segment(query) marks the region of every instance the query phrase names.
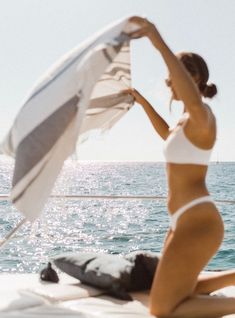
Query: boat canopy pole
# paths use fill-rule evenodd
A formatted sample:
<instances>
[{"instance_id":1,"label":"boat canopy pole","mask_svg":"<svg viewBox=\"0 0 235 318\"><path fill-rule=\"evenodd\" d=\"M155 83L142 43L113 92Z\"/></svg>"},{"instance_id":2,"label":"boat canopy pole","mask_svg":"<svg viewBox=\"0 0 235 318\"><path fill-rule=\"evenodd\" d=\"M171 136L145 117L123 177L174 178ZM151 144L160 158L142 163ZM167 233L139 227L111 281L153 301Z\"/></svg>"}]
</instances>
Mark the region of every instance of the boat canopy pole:
<instances>
[{"instance_id":1,"label":"boat canopy pole","mask_svg":"<svg viewBox=\"0 0 235 318\"><path fill-rule=\"evenodd\" d=\"M0 248L2 248L13 236L20 227L26 222L26 218L24 218L6 235L6 237L1 240L0 241Z\"/></svg>"}]
</instances>

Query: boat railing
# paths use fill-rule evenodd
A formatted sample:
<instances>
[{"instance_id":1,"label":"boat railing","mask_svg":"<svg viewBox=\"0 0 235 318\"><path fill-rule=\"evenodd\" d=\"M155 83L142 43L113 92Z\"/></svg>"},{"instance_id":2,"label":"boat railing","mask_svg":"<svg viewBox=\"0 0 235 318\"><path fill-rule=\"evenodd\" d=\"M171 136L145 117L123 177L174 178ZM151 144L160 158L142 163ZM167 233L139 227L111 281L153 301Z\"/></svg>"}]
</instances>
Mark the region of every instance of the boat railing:
<instances>
[{"instance_id":1,"label":"boat railing","mask_svg":"<svg viewBox=\"0 0 235 318\"><path fill-rule=\"evenodd\" d=\"M134 200L165 200L168 198L165 196L155 196L135 195L76 195L58 194L54 194L49 196L49 198L54 199L59 199L57 198L73 200L77 199L86 200L92 199L103 200L113 200L117 199ZM215 199L214 201L218 203L235 204L235 200L223 199ZM0 201L10 201L10 195L6 194L0 194Z\"/></svg>"}]
</instances>

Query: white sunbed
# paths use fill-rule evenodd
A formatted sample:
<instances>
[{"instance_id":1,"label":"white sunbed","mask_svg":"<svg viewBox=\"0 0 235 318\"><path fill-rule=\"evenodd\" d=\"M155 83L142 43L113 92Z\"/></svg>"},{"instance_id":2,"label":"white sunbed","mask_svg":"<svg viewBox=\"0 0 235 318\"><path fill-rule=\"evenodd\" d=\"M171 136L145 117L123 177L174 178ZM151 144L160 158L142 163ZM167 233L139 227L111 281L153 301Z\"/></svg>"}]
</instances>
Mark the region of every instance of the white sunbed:
<instances>
[{"instance_id":1,"label":"white sunbed","mask_svg":"<svg viewBox=\"0 0 235 318\"><path fill-rule=\"evenodd\" d=\"M102 291L85 285L80 284L77 280L65 274L61 274L59 284L47 283L40 282L38 274L0 274L0 317L3 318L15 317L20 318L35 318L44 316L48 318L57 317L68 318L66 317L89 318L95 317L110 318L114 317L127 318L149 318L154 317L149 314L148 305L148 292L142 292L130 293L135 301L123 301L104 295ZM235 296L235 286L219 290L218 293L227 296ZM230 315L229 317L235 317L235 315Z\"/></svg>"},{"instance_id":2,"label":"white sunbed","mask_svg":"<svg viewBox=\"0 0 235 318\"><path fill-rule=\"evenodd\" d=\"M103 291L81 284L75 279L65 274L61 274L59 284L40 282L38 274L0 274L0 318L8 317L31 318L44 316L48 318L55 317L80 317L84 318L91 317L129 317L127 318L141 317L146 318L151 316L148 312L147 303L148 297L148 293L135 293L133 295L136 300L132 301L121 301L104 295Z\"/></svg>"}]
</instances>

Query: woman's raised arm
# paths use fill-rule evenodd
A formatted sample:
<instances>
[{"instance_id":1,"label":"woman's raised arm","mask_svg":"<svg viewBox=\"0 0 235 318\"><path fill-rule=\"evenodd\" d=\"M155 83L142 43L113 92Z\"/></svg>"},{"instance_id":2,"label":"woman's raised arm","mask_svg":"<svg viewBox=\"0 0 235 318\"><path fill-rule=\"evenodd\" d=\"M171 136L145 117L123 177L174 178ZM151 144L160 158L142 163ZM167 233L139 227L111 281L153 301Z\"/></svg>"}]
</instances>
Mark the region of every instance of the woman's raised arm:
<instances>
[{"instance_id":1,"label":"woman's raised arm","mask_svg":"<svg viewBox=\"0 0 235 318\"><path fill-rule=\"evenodd\" d=\"M179 99L183 102L185 106L187 111L190 115L190 119L197 122L197 124L201 124L201 128L202 127L208 128L208 117L209 115L206 107L204 107L202 99L199 91L197 86L190 75L187 71L182 63L167 45L156 28L154 24L151 23L146 19L139 17L133 17L129 20L141 26L139 30L134 32L130 34L131 38L135 39L140 38L144 36L148 37L154 46L161 54L168 68L170 75L174 88Z\"/></svg>"}]
</instances>

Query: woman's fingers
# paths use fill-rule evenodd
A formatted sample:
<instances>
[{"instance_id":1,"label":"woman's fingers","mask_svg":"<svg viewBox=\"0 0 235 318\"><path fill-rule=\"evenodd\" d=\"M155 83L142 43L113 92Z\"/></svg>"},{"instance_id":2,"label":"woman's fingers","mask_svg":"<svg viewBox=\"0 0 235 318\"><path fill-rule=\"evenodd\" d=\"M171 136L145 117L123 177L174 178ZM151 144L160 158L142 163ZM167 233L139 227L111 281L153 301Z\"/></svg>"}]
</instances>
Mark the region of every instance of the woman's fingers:
<instances>
[{"instance_id":1,"label":"woman's fingers","mask_svg":"<svg viewBox=\"0 0 235 318\"><path fill-rule=\"evenodd\" d=\"M148 32L148 28L146 27L144 27L139 30L132 32L128 34L130 38L135 39L141 38L142 37L147 36Z\"/></svg>"},{"instance_id":2,"label":"woman's fingers","mask_svg":"<svg viewBox=\"0 0 235 318\"><path fill-rule=\"evenodd\" d=\"M135 23L141 26L147 25L145 24L148 23L148 20L144 18L138 16L134 16L130 18L129 21L133 23Z\"/></svg>"},{"instance_id":3,"label":"woman's fingers","mask_svg":"<svg viewBox=\"0 0 235 318\"><path fill-rule=\"evenodd\" d=\"M128 88L123 90L120 92L128 94L129 93L133 90L132 88Z\"/></svg>"},{"instance_id":4,"label":"woman's fingers","mask_svg":"<svg viewBox=\"0 0 235 318\"><path fill-rule=\"evenodd\" d=\"M124 90L121 92L125 94L129 94L132 95L135 99L138 95L137 89L136 91L134 88L133 88L129 88Z\"/></svg>"},{"instance_id":5,"label":"woman's fingers","mask_svg":"<svg viewBox=\"0 0 235 318\"><path fill-rule=\"evenodd\" d=\"M129 89L122 90L121 93L126 94L134 95L133 94L133 89L131 88L127 88Z\"/></svg>"},{"instance_id":6,"label":"woman's fingers","mask_svg":"<svg viewBox=\"0 0 235 318\"><path fill-rule=\"evenodd\" d=\"M129 19L130 22L137 24L141 27L139 30L132 32L128 34L132 39L137 39L148 35L150 23L147 19L141 17L135 16L134 16Z\"/></svg>"},{"instance_id":7,"label":"woman's fingers","mask_svg":"<svg viewBox=\"0 0 235 318\"><path fill-rule=\"evenodd\" d=\"M139 103L139 104L143 105L143 102L144 104L146 100L145 99L137 90L133 88L131 88L121 91L126 94L129 94L134 98L135 102Z\"/></svg>"},{"instance_id":8,"label":"woman's fingers","mask_svg":"<svg viewBox=\"0 0 235 318\"><path fill-rule=\"evenodd\" d=\"M164 40L162 38L155 25L149 21L147 19L136 16L129 18L129 21L134 23L140 26L140 30L138 30L129 34L130 38L133 39L138 39L142 37L147 36L152 43L157 49L161 49L162 45L164 44Z\"/></svg>"}]
</instances>

